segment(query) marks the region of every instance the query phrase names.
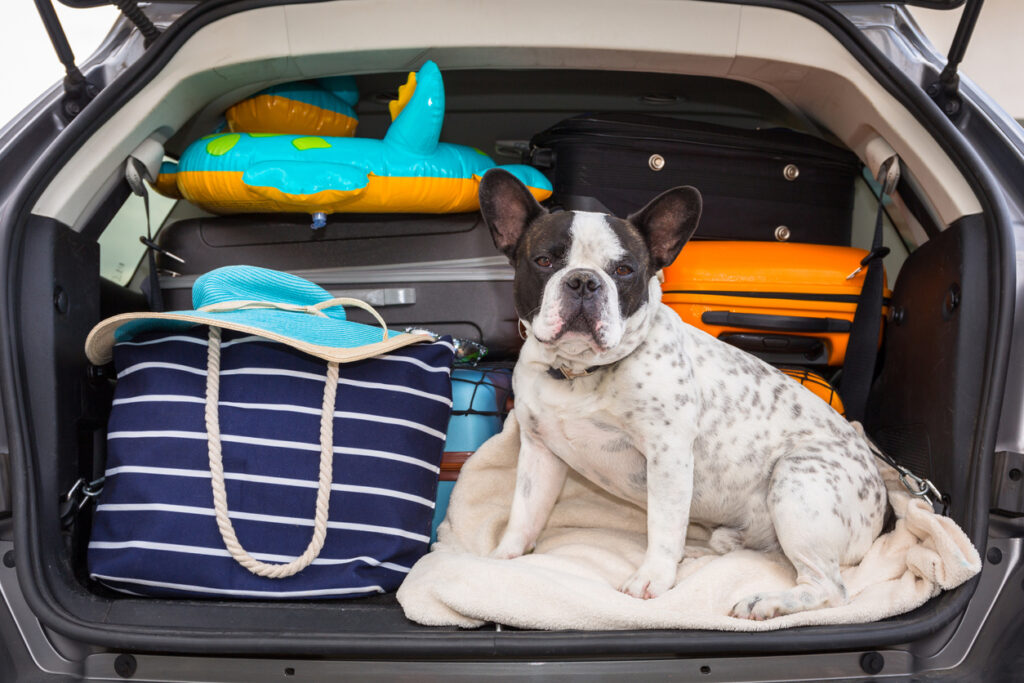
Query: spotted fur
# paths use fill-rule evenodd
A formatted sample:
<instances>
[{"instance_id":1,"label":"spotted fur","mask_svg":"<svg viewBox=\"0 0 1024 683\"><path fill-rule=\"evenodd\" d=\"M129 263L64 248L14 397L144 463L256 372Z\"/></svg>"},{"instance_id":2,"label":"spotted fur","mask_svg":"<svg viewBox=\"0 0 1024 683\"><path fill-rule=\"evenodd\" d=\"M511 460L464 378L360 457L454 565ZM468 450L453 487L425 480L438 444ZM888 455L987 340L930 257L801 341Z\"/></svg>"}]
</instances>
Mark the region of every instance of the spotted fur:
<instances>
[{"instance_id":1,"label":"spotted fur","mask_svg":"<svg viewBox=\"0 0 1024 683\"><path fill-rule=\"evenodd\" d=\"M672 260L696 227L700 197L690 187L668 191L628 220L581 212L546 214L525 192L491 171L481 185L481 205L497 242L516 267L516 304L529 333L512 377L522 441L509 525L493 556L511 558L530 550L547 519L570 467L603 488L648 510L648 539L644 561L619 589L637 598L654 598L673 587L690 521L713 528L710 546L717 553L741 547L783 551L797 570L797 586L791 590L750 596L733 606L733 616L758 619L839 604L847 599L839 568L859 561L882 529L886 493L867 444L834 409L769 365L686 324L661 301L655 271ZM587 297L568 284L572 273L585 269L596 285ZM525 204L512 212L527 218L519 225L487 208ZM553 378L551 367L578 373L595 366L599 369L570 380ZM634 278L623 278L614 271L627 262Z\"/></svg>"}]
</instances>

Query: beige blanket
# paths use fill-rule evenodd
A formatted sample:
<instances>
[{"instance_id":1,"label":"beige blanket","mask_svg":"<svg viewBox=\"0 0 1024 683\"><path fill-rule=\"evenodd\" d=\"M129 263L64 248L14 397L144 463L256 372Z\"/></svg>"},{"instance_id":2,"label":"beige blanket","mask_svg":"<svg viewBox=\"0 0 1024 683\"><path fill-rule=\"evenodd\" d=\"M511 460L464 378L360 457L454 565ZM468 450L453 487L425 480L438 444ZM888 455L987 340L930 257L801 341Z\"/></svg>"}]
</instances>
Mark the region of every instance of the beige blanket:
<instances>
[{"instance_id":1,"label":"beige blanket","mask_svg":"<svg viewBox=\"0 0 1024 683\"><path fill-rule=\"evenodd\" d=\"M506 524L514 485L520 432L514 416L510 416L502 433L490 439L465 465L453 491L447 515L439 530L439 541L413 568L396 595L409 619L427 625L455 625L469 628L492 622L524 628L557 629L640 629L669 628L762 631L796 626L868 622L910 611L945 589L956 587L980 571L981 563L977 551L954 521L934 513L926 503L909 495L899 482L896 471L879 461L897 519L894 530L878 538L861 564L842 569L850 600L845 606L803 612L758 622L728 617L729 609L739 600L755 592L785 589L794 585L796 573L784 556L739 549L719 557L706 548L707 530L692 525L687 539L688 555L706 554L685 559L679 567L676 587L654 600L638 600L615 590L640 564L646 543L645 513L571 473L534 553L508 561L485 557L497 544Z\"/></svg>"}]
</instances>

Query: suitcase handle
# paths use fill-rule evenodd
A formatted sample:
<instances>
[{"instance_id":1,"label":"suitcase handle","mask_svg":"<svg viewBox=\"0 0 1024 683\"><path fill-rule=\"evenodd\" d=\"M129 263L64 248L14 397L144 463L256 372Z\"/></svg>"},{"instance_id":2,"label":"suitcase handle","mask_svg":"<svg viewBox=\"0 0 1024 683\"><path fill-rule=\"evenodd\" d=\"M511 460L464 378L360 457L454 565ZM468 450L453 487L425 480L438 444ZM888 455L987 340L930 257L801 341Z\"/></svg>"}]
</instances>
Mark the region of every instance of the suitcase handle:
<instances>
[{"instance_id":1,"label":"suitcase handle","mask_svg":"<svg viewBox=\"0 0 1024 683\"><path fill-rule=\"evenodd\" d=\"M717 337L721 340L749 352L803 354L809 361L823 355L825 348L824 340L816 337L753 333L726 333Z\"/></svg>"},{"instance_id":2,"label":"suitcase handle","mask_svg":"<svg viewBox=\"0 0 1024 683\"><path fill-rule=\"evenodd\" d=\"M417 300L415 288L409 287L393 288L351 289L338 290L330 289L332 296L359 299L377 308L402 305L414 305Z\"/></svg>"},{"instance_id":3,"label":"suitcase handle","mask_svg":"<svg viewBox=\"0 0 1024 683\"><path fill-rule=\"evenodd\" d=\"M763 330L794 332L829 332L838 333L849 332L851 327L851 321L841 319L744 313L740 313L725 311L706 311L701 315L701 320L704 324Z\"/></svg>"}]
</instances>

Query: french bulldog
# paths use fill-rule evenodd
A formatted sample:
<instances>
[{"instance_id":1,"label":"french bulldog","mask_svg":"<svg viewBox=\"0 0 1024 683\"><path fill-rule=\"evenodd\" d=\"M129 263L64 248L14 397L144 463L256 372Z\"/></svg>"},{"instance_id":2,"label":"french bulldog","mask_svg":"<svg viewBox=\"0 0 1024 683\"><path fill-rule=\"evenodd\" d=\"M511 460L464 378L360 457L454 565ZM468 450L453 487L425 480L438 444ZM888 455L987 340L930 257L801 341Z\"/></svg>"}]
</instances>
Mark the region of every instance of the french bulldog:
<instances>
[{"instance_id":1,"label":"french bulldog","mask_svg":"<svg viewBox=\"0 0 1024 683\"><path fill-rule=\"evenodd\" d=\"M538 204L522 184L509 173L493 169L484 175L479 190L481 211L496 245L514 266L514 300L526 337L513 375L514 411L522 432L509 524L491 557L514 558L532 550L571 468L595 484L647 511L647 547L642 563L618 590L636 598L654 599L674 587L690 522L712 529L709 545L716 554L740 548L783 552L796 569L796 587L746 596L731 608L731 616L758 620L847 602L840 566L858 563L881 530L887 504L886 491L867 442L841 415L807 389L759 359L683 322L661 299L658 271L672 262L697 228L702 206L699 191L683 186L665 191L626 219L584 211L549 212Z\"/></svg>"}]
</instances>

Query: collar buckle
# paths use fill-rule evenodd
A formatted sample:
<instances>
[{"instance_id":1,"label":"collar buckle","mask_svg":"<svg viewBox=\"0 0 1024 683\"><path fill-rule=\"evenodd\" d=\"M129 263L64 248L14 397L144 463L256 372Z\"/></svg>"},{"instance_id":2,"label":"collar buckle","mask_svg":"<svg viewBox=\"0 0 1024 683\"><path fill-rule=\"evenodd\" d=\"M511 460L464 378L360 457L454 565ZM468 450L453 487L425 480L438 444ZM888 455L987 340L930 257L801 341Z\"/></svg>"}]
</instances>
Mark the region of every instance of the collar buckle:
<instances>
[{"instance_id":1,"label":"collar buckle","mask_svg":"<svg viewBox=\"0 0 1024 683\"><path fill-rule=\"evenodd\" d=\"M559 367L549 367L547 372L552 378L559 380L573 380L577 378L591 375L602 366L597 365L586 368L580 372L574 372L566 366L563 365Z\"/></svg>"}]
</instances>

